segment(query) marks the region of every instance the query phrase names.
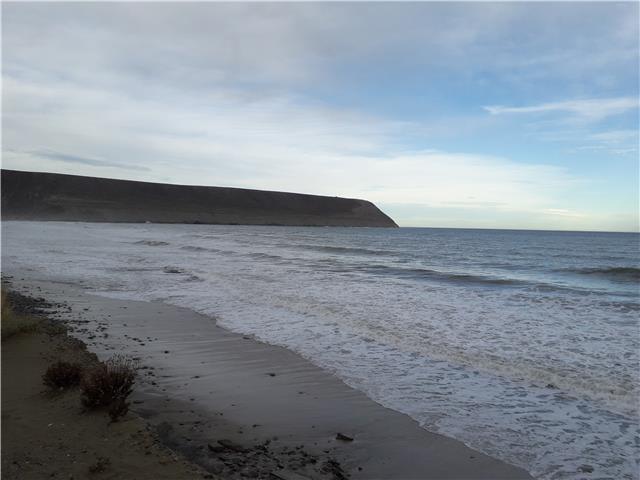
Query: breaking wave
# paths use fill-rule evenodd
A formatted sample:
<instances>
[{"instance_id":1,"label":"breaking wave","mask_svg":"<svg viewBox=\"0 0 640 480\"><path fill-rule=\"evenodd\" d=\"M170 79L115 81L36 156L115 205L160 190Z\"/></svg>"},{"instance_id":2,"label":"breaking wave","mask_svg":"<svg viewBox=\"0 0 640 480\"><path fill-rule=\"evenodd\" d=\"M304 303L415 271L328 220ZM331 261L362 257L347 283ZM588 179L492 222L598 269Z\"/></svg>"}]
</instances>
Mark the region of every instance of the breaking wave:
<instances>
[{"instance_id":1,"label":"breaking wave","mask_svg":"<svg viewBox=\"0 0 640 480\"><path fill-rule=\"evenodd\" d=\"M634 267L608 267L604 268L589 268L569 269L563 270L568 272L577 273L583 275L589 275L605 277L614 281L623 281L640 282L640 268Z\"/></svg>"},{"instance_id":2,"label":"breaking wave","mask_svg":"<svg viewBox=\"0 0 640 480\"><path fill-rule=\"evenodd\" d=\"M138 245L157 246L168 246L169 244L168 242L152 240L140 240L132 243Z\"/></svg>"}]
</instances>

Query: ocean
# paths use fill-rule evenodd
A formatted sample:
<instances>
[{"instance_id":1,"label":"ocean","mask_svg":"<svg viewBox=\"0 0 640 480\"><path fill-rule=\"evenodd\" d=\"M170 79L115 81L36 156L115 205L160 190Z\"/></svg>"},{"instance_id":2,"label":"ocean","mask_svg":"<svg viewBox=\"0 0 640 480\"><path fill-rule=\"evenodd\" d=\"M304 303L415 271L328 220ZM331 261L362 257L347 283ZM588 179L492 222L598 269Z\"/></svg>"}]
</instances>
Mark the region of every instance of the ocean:
<instances>
[{"instance_id":1,"label":"ocean","mask_svg":"<svg viewBox=\"0 0 640 480\"><path fill-rule=\"evenodd\" d=\"M640 395L640 238L639 234L412 228L399 229L20 222L2 222L2 273L29 272L39 277L77 283L93 293L124 299L158 300L214 316L221 326L297 352L383 405L411 416L424 428L459 439L471 447L524 468L539 478L638 478L640 451L639 405Z\"/></svg>"}]
</instances>

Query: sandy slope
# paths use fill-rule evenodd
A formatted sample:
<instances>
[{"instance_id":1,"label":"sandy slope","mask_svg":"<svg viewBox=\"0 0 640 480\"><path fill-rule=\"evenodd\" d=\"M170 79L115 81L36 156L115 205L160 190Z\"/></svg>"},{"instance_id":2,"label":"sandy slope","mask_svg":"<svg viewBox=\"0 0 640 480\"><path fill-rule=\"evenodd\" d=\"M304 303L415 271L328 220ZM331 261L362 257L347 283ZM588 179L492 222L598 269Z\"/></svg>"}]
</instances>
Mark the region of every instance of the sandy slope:
<instances>
[{"instance_id":1,"label":"sandy slope","mask_svg":"<svg viewBox=\"0 0 640 480\"><path fill-rule=\"evenodd\" d=\"M91 365L97 361L96 357L85 350L83 344L68 337L64 334L35 333L18 335L2 341L2 479L36 479L51 478L74 479L92 478L101 479L144 479L213 478L160 444L138 416L130 414L117 423L111 423L105 412L82 412L79 389L58 393L48 392L43 385L41 377L50 363L56 360L78 361L85 365ZM97 466L101 458L104 465L103 470L93 473L89 470Z\"/></svg>"}]
</instances>

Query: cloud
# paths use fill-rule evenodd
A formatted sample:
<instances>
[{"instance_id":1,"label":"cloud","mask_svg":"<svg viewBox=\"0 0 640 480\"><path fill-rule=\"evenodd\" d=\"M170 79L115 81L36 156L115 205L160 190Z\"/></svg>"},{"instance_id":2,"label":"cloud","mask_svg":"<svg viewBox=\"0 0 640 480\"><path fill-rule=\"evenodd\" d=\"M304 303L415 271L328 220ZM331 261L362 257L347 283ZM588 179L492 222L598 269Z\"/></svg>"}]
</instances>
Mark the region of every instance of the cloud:
<instances>
[{"instance_id":1,"label":"cloud","mask_svg":"<svg viewBox=\"0 0 640 480\"><path fill-rule=\"evenodd\" d=\"M429 150L411 151L395 142L412 124L387 120L342 109L330 108L287 95L277 95L255 99L225 89L201 99L197 93L185 91L178 97L167 97L160 102L153 99L132 97L124 93L52 82L41 84L8 78L4 86L6 94L4 136L5 149L23 153L4 158L6 168L53 169L62 173L101 175L189 184L209 184L367 198L376 202L414 203L449 208L457 202L465 202L465 208L490 208L500 210L526 210L549 207L558 193L574 187L577 180L562 168L541 164L521 164L511 159L470 153ZM124 159L120 163L107 160L111 158Z\"/></svg>"},{"instance_id":2,"label":"cloud","mask_svg":"<svg viewBox=\"0 0 640 480\"><path fill-rule=\"evenodd\" d=\"M127 170L148 171L152 170L149 168L135 165L119 163L106 160L102 160L57 152L53 151L35 151L30 153L33 155L65 163L80 164L101 167L112 167Z\"/></svg>"},{"instance_id":3,"label":"cloud","mask_svg":"<svg viewBox=\"0 0 640 480\"><path fill-rule=\"evenodd\" d=\"M401 205L417 204L446 211L541 212L545 209L562 209L564 195L583 183L574 173L529 156L526 164L517 154L485 155L475 153L461 132L475 130L500 123L508 114L552 114L594 122L630 111L629 98L612 96L636 87L637 36L637 4L584 4L578 16L574 5L495 3L472 4L416 3L387 4L329 3L170 3L140 4L125 3L3 3L3 163L5 167L190 184L221 185L360 197ZM597 92L606 84L602 98L512 106L522 92L547 94L552 84L556 98L575 98L572 91ZM482 114L468 91L478 92L500 106L487 107L492 116ZM473 101L467 112L446 108L451 97ZM397 99L416 104L414 117L394 107ZM448 147L433 141L446 135L454 137ZM620 151L629 147L623 142L613 146ZM420 99L434 91L434 101ZM419 86L405 90L405 81Z\"/></svg>"},{"instance_id":4,"label":"cloud","mask_svg":"<svg viewBox=\"0 0 640 480\"><path fill-rule=\"evenodd\" d=\"M619 145L628 142L633 142L637 145L640 138L640 130L616 130L614 131L606 131L592 134L589 138L610 145Z\"/></svg>"},{"instance_id":5,"label":"cloud","mask_svg":"<svg viewBox=\"0 0 640 480\"><path fill-rule=\"evenodd\" d=\"M587 216L584 213L576 212L566 209L552 208L544 209L544 213L558 216L565 217L582 218Z\"/></svg>"},{"instance_id":6,"label":"cloud","mask_svg":"<svg viewBox=\"0 0 640 480\"><path fill-rule=\"evenodd\" d=\"M630 97L619 97L617 98L591 99L573 100L559 102L545 103L534 105L518 107L504 106L485 106L484 109L492 115L516 114L545 113L563 113L568 114L575 118L586 121L591 122L599 121L608 117L623 114L639 107L639 102L638 98Z\"/></svg>"},{"instance_id":7,"label":"cloud","mask_svg":"<svg viewBox=\"0 0 640 480\"><path fill-rule=\"evenodd\" d=\"M535 211L551 207L562 192L579 185L581 180L571 175L564 168L542 164L522 164L507 158L455 152L403 152L386 159L369 160L362 172L362 195L382 203L417 204L441 208L464 208L471 211L480 209L498 211ZM369 190L366 186L373 178L384 179L383 188Z\"/></svg>"},{"instance_id":8,"label":"cloud","mask_svg":"<svg viewBox=\"0 0 640 480\"><path fill-rule=\"evenodd\" d=\"M488 71L501 74L501 82L537 87L541 79L564 80L561 84L619 82L628 78L629 65L637 62L638 6L634 3L609 5L595 3L580 5L580 15L576 15L576 5L566 4L469 3L465 4L430 3L242 3L116 3L3 4L4 63L7 72L29 75L55 74L61 77L117 87L135 88L134 80L142 94L158 85L206 90L211 84L232 84L286 86L324 85L337 83L350 68L377 66L382 73L390 68L408 74L426 69L434 75L446 68L448 75L483 78Z\"/></svg>"}]
</instances>

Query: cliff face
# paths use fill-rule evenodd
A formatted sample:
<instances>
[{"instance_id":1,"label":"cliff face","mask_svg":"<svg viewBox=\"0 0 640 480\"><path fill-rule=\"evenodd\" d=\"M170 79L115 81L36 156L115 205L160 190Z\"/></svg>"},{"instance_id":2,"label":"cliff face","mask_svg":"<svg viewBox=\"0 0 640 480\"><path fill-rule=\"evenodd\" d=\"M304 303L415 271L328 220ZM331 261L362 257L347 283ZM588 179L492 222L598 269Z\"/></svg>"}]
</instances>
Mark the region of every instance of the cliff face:
<instances>
[{"instance_id":1,"label":"cliff face","mask_svg":"<svg viewBox=\"0 0 640 480\"><path fill-rule=\"evenodd\" d=\"M3 220L43 220L56 221L182 223L321 226L397 227L394 221L378 209L373 203L363 200L279 192L219 187L186 186L45 173L1 170L2 201L1 207Z\"/></svg>"}]
</instances>

